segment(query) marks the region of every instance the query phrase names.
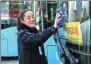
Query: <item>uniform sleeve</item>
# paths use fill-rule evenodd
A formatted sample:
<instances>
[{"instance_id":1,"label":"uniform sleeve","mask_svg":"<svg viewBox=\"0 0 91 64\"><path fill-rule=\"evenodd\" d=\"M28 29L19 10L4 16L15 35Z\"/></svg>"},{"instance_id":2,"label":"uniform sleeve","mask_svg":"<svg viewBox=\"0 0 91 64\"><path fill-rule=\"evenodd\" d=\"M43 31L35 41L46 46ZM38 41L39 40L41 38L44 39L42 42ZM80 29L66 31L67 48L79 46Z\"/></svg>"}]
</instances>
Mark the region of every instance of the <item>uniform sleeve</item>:
<instances>
[{"instance_id":1,"label":"uniform sleeve","mask_svg":"<svg viewBox=\"0 0 91 64\"><path fill-rule=\"evenodd\" d=\"M35 45L39 46L43 44L51 35L52 37L52 33L53 35L55 30L56 30L53 26L51 27L46 29L38 33L29 33L25 31L22 32L18 35L20 35L20 39L19 40L23 43L21 44L27 45L31 45L35 46Z\"/></svg>"}]
</instances>

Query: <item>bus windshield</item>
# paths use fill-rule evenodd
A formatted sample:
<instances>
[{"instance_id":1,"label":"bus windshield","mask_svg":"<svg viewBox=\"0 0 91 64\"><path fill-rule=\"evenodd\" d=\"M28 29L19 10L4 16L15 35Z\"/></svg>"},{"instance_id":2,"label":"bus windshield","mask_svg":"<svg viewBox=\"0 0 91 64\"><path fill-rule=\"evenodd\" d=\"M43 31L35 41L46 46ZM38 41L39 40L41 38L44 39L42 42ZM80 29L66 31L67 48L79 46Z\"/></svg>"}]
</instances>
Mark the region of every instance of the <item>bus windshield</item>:
<instances>
[{"instance_id":1,"label":"bus windshield","mask_svg":"<svg viewBox=\"0 0 91 64\"><path fill-rule=\"evenodd\" d=\"M1 25L1 29L4 29L9 27L16 26L16 22L17 18L19 15L19 10L18 6L20 5L16 5L20 3L12 2L2 2L1 5L1 20L0 21ZM13 4L12 5L12 3L13 3Z\"/></svg>"}]
</instances>

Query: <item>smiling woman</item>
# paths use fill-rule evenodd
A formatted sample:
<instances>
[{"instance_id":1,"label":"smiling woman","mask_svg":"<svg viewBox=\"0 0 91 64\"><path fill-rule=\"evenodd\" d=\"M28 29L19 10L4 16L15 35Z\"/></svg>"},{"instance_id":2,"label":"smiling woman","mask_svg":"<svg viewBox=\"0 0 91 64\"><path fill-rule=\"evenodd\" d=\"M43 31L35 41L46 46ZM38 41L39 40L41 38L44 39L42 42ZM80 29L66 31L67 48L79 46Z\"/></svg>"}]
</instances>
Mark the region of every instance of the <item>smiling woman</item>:
<instances>
[{"instance_id":1,"label":"smiling woman","mask_svg":"<svg viewBox=\"0 0 91 64\"><path fill-rule=\"evenodd\" d=\"M24 18L22 19L22 23L28 26L29 27L35 27L34 16L32 12L30 11L28 11L24 14ZM22 15L22 14L23 13L19 14Z\"/></svg>"},{"instance_id":2,"label":"smiling woman","mask_svg":"<svg viewBox=\"0 0 91 64\"><path fill-rule=\"evenodd\" d=\"M39 32L36 28L35 25L34 16L32 11L28 9L24 9L26 10L21 11L20 15L18 19L18 25L17 23L18 31L17 39L18 43L18 48L19 60L19 64L47 64L47 60L45 55L44 54L43 48L44 50L43 46L43 42L44 43L55 33L57 28L58 28L57 21L58 23L59 17L58 19L59 15L57 13L56 17L57 17L55 20L54 25L44 30ZM39 48L41 48L41 52L40 49Z\"/></svg>"}]
</instances>

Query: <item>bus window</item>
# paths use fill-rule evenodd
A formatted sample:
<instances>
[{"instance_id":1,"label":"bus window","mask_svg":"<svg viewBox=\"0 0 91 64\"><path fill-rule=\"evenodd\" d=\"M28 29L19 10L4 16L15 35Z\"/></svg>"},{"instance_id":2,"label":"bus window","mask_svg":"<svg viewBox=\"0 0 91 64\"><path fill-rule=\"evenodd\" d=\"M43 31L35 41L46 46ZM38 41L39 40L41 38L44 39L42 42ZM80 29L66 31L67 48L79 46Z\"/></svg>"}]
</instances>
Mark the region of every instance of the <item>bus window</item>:
<instances>
[{"instance_id":1,"label":"bus window","mask_svg":"<svg viewBox=\"0 0 91 64\"><path fill-rule=\"evenodd\" d=\"M53 1L49 2L48 0L47 5L47 10L48 16L48 20L53 22L55 18L57 6L57 2Z\"/></svg>"},{"instance_id":2,"label":"bus window","mask_svg":"<svg viewBox=\"0 0 91 64\"><path fill-rule=\"evenodd\" d=\"M13 26L17 25L16 24L16 19L19 15L18 5L16 5L18 4L14 5L14 2L7 2L3 1L5 2L1 2L1 29L7 28ZM13 3L13 4L12 5L12 3Z\"/></svg>"}]
</instances>

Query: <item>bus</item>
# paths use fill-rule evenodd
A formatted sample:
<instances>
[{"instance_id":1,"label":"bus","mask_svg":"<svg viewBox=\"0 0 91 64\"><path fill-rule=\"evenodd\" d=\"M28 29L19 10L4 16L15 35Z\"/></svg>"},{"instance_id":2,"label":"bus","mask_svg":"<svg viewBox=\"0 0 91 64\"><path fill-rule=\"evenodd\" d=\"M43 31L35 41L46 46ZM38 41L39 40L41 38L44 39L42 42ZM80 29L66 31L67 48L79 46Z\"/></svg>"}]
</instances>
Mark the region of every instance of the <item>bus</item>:
<instances>
[{"instance_id":1,"label":"bus","mask_svg":"<svg viewBox=\"0 0 91 64\"><path fill-rule=\"evenodd\" d=\"M14 57L18 56L17 47L17 34L16 23L16 19L19 15L19 10L16 8L18 7L17 4L18 3L10 4L14 2L2 1L1 4L1 18L0 22L1 26L1 56L4 57L9 57L16 56Z\"/></svg>"},{"instance_id":2,"label":"bus","mask_svg":"<svg viewBox=\"0 0 91 64\"><path fill-rule=\"evenodd\" d=\"M65 39L61 39L61 43L65 45L64 46L69 50L67 51L70 51L73 56L78 59L78 63L83 64L91 64L90 60L91 58L91 47L90 34L89 36L90 32L90 24L91 18L90 20L91 16L90 14L91 8L91 1L81 1L83 2L77 1L78 2L74 1L8 1L10 2L6 1L1 1L1 18L0 22L1 28L1 57L16 57L18 56L18 52L17 37L17 33L18 33L16 24L17 20L17 16L18 17L20 12L24 9L31 9L33 11L34 15L34 16L37 20L35 20L36 22L35 22L39 29L40 25L42 26L42 30L47 28L53 25L56 13L56 10L60 8L64 8L63 7L68 11L66 12L68 16L67 15L68 22L80 22L82 33L83 43L84 45L82 47L78 45L73 44L73 42L66 42L68 41L64 38ZM66 61L64 56L61 55L65 53L64 52L62 49L62 45L61 47L59 40L55 41L55 35L52 35L44 44L45 55L46 55L48 62L48 64L65 64ZM59 27L59 31L60 35L58 36L64 36L66 33L65 29L64 28L64 27L60 28ZM41 12L43 15L44 16L39 16L38 13L38 5L40 5ZM39 21L39 18L41 18L41 22L37 22L38 19ZM43 18L43 22L42 20ZM39 24L40 23L42 24ZM84 58L86 59L83 59Z\"/></svg>"}]
</instances>

